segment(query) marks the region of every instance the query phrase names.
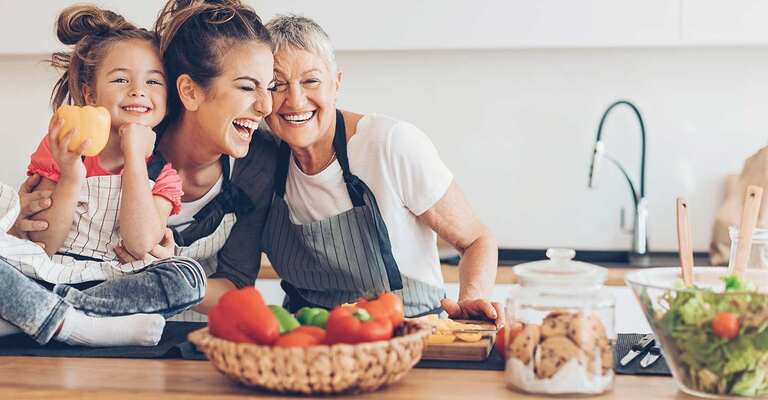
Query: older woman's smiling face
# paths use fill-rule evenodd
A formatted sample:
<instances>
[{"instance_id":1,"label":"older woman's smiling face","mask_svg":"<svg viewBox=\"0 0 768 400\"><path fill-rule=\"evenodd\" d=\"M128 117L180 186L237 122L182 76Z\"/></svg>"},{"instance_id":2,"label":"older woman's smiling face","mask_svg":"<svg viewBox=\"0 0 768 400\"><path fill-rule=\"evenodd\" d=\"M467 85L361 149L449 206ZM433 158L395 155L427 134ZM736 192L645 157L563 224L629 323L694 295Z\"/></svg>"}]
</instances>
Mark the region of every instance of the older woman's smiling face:
<instances>
[{"instance_id":1,"label":"older woman's smiling face","mask_svg":"<svg viewBox=\"0 0 768 400\"><path fill-rule=\"evenodd\" d=\"M273 113L267 117L268 124L276 135L293 147L306 148L310 147L327 134L332 134L330 130L335 120L336 101L341 79L341 73L333 70L329 62L313 52L289 47L280 50L275 55L275 86L273 94Z\"/></svg>"}]
</instances>

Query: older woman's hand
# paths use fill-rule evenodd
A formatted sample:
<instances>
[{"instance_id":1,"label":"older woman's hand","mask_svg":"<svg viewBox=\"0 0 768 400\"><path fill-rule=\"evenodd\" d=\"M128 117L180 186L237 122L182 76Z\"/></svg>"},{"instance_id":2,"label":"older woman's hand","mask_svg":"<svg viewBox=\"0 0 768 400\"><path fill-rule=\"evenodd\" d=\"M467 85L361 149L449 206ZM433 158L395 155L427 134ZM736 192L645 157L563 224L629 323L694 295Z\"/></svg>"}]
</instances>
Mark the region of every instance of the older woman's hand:
<instances>
[{"instance_id":1,"label":"older woman's hand","mask_svg":"<svg viewBox=\"0 0 768 400\"><path fill-rule=\"evenodd\" d=\"M10 234L22 239L28 239L28 233L46 230L49 224L45 221L38 221L30 219L30 217L50 207L52 203L51 197L53 192L49 190L35 190L38 185L41 181L40 175L35 174L28 177L19 189L20 212L13 226L9 231ZM37 244L43 246L42 242Z\"/></svg>"},{"instance_id":2,"label":"older woman's hand","mask_svg":"<svg viewBox=\"0 0 768 400\"><path fill-rule=\"evenodd\" d=\"M460 300L457 302L447 298L442 300L441 305L451 319L483 319L493 321L498 328L504 327L504 313L503 306L496 302L491 302L482 299Z\"/></svg>"}]
</instances>

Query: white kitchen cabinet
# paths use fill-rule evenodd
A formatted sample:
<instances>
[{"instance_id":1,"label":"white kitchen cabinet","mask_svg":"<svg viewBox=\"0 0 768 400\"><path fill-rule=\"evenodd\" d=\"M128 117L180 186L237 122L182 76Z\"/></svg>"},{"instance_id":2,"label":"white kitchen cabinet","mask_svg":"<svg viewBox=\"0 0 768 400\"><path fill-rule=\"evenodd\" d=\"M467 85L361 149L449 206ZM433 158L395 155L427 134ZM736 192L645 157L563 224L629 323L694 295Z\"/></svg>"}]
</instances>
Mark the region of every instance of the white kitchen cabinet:
<instances>
[{"instance_id":1,"label":"white kitchen cabinet","mask_svg":"<svg viewBox=\"0 0 768 400\"><path fill-rule=\"evenodd\" d=\"M314 0L244 0L253 6L265 21L277 14L295 13L312 17L326 29L338 50L498 49L539 48L663 47L697 45L768 45L768 2L761 0L724 1L720 0L535 0L391 0L386 2L367 0L336 0L332 2L321 2ZM46 0L34 1L0 0L0 54L46 54L62 47L55 38L54 25L57 14L65 7L76 2L68 0ZM163 2L155 0L94 0L95 4L117 11L140 26L151 27Z\"/></svg>"},{"instance_id":2,"label":"white kitchen cabinet","mask_svg":"<svg viewBox=\"0 0 768 400\"><path fill-rule=\"evenodd\" d=\"M247 0L266 21L277 13L299 13L316 19L330 34L337 49L342 50L536 48L666 46L676 44L679 34L679 0L647 0L640 2L629 0L477 0L392 0L384 2L369 0L340 0L329 2L310 0ZM54 35L55 18L61 9L76 2L68 0L44 0L34 1L0 0L0 54L47 54L60 47ZM115 10L141 26L151 27L162 3L156 0L94 0L94 4Z\"/></svg>"},{"instance_id":3,"label":"white kitchen cabinet","mask_svg":"<svg viewBox=\"0 0 768 400\"><path fill-rule=\"evenodd\" d=\"M477 1L455 0L391 0L386 2L351 0L320 2L313 0L251 0L266 19L278 13L296 13L313 18L326 29L338 49L345 50L522 48L652 46L674 44L678 38L679 4L676 0L646 0L641 2L629 0L483 0Z\"/></svg>"},{"instance_id":4,"label":"white kitchen cabinet","mask_svg":"<svg viewBox=\"0 0 768 400\"><path fill-rule=\"evenodd\" d=\"M71 5L84 2L72 0L42 0L36 1L0 0L0 54L47 54L57 50L63 48L56 37L55 30L56 19L61 10ZM122 15L132 22L142 27L151 28L163 2L155 0L97 0L86 2L112 10Z\"/></svg>"},{"instance_id":5,"label":"white kitchen cabinet","mask_svg":"<svg viewBox=\"0 0 768 400\"><path fill-rule=\"evenodd\" d=\"M737 0L733 1L711 0L681 0L681 10L682 14L681 27L681 39L683 43L693 45L763 45L768 44L768 25L766 21L768 17L768 2L761 0Z\"/></svg>"}]
</instances>

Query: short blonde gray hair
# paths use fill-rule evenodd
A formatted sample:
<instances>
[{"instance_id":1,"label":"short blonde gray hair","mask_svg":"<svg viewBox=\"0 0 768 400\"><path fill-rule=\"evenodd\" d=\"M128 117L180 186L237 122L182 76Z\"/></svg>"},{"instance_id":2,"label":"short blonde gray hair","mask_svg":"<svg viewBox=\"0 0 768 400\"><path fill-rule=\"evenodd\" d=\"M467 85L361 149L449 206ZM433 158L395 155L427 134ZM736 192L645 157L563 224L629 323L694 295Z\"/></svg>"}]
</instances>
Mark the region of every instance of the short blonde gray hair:
<instances>
[{"instance_id":1,"label":"short blonde gray hair","mask_svg":"<svg viewBox=\"0 0 768 400\"><path fill-rule=\"evenodd\" d=\"M293 14L277 15L266 24L266 27L269 32L274 44L274 54L283 48L290 47L315 53L326 61L333 71L337 71L337 66L334 51L329 37L325 31L313 20L309 18Z\"/></svg>"}]
</instances>

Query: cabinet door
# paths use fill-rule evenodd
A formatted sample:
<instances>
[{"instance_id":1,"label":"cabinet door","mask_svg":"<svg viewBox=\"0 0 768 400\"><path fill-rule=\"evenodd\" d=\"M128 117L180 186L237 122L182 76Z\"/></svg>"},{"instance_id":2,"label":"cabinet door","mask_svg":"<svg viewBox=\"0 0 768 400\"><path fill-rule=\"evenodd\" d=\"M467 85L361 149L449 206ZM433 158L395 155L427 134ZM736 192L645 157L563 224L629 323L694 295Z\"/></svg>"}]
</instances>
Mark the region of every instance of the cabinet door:
<instances>
[{"instance_id":1,"label":"cabinet door","mask_svg":"<svg viewBox=\"0 0 768 400\"><path fill-rule=\"evenodd\" d=\"M711 0L682 0L682 17L681 28L682 40L684 44L699 45L741 45L768 44L768 2L760 0L737 0L733 1Z\"/></svg>"},{"instance_id":2,"label":"cabinet door","mask_svg":"<svg viewBox=\"0 0 768 400\"><path fill-rule=\"evenodd\" d=\"M324 2L313 0L252 0L251 2L266 20L277 14L294 13L307 16L317 21L328 32L338 50L442 49L523 48L548 47L604 47L674 45L679 40L679 0L534 0L476 0L400 0L378 1L343 0Z\"/></svg>"},{"instance_id":3,"label":"cabinet door","mask_svg":"<svg viewBox=\"0 0 768 400\"><path fill-rule=\"evenodd\" d=\"M66 7L85 2L79 1L45 0L0 0L0 54L46 54L66 48L56 39L56 23L59 13ZM151 29L157 15L164 2L153 0L96 0L86 2L116 12L138 26Z\"/></svg>"}]
</instances>

